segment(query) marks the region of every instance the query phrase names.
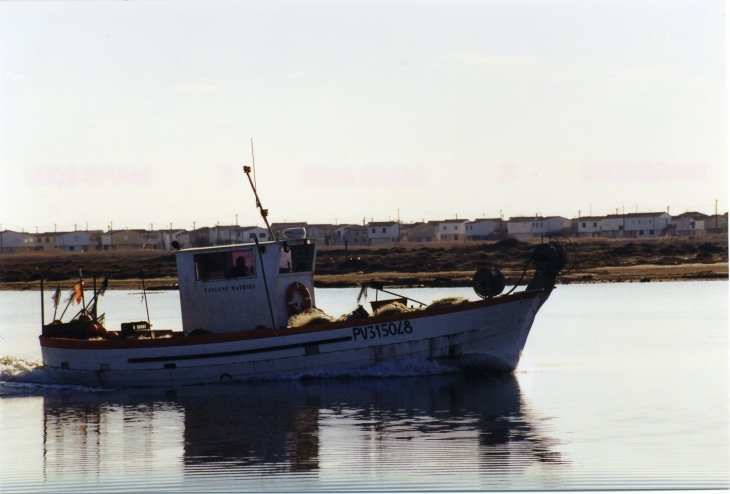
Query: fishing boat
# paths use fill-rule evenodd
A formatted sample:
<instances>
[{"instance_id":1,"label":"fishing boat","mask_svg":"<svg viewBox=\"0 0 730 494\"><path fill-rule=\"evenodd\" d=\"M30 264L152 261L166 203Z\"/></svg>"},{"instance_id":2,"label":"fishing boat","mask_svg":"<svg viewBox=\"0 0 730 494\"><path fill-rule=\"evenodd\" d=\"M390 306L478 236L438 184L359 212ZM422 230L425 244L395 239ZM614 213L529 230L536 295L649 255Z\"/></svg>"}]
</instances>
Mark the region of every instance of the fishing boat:
<instances>
[{"instance_id":1,"label":"fishing boat","mask_svg":"<svg viewBox=\"0 0 730 494\"><path fill-rule=\"evenodd\" d=\"M490 266L478 270L472 278L477 300L453 300L427 305L393 292L391 288L373 281L362 285L361 296L369 289L392 297L370 302L370 312L362 305L336 319L317 310L314 276L317 247L304 229L288 229L276 240L232 245L175 250L183 331L153 329L149 321L123 322L119 331L106 329L95 308L106 283L94 291L91 301L68 322L57 320L42 325L40 340L43 364L56 382L82 385L124 387L185 385L240 380L340 374L410 359L445 362L452 368L478 368L486 371L505 372L515 371L536 315L555 287L557 277L568 265L568 253L557 236L544 237L526 264L522 279L530 266L535 272L523 290L515 290L519 283L505 294L505 278L499 270ZM251 184L265 222L269 225L252 181ZM243 168L250 181L250 167Z\"/></svg>"}]
</instances>

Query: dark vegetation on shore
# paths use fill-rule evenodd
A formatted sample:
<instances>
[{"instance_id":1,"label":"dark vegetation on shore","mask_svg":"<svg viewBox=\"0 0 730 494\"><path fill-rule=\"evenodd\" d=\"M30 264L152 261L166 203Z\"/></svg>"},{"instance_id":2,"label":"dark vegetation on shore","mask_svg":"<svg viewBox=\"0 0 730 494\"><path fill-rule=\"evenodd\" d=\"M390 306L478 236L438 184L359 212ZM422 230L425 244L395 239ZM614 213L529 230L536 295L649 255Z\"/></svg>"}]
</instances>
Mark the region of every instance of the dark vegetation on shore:
<instances>
[{"instance_id":1,"label":"dark vegetation on shore","mask_svg":"<svg viewBox=\"0 0 730 494\"><path fill-rule=\"evenodd\" d=\"M494 242L463 242L424 244L417 243L351 248L335 246L319 248L316 275L374 274L387 272L410 273L434 273L454 271L474 271L479 268L492 266L505 270L521 272L539 240L520 241L515 239L506 239ZM0 254L0 282L7 283L35 281L42 277L49 282L79 279L79 268L83 269L85 279L89 280L95 272L98 278L109 275L115 280L138 279L142 272L145 279L171 278L170 283L174 284L176 276L175 254L169 252L137 250L128 251L76 253L70 252L49 252L6 254ZM712 264L728 262L728 238L724 234L691 238L627 239L572 239L578 251L575 271L607 267L651 265ZM573 252L568 248L571 261Z\"/></svg>"}]
</instances>

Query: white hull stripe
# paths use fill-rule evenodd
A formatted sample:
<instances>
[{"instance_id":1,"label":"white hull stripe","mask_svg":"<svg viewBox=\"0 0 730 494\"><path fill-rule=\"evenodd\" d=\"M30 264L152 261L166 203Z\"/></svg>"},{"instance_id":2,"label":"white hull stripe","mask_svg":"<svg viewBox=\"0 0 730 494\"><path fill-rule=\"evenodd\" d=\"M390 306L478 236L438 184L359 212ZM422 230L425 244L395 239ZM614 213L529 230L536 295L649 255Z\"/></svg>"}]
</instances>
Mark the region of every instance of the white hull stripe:
<instances>
[{"instance_id":1,"label":"white hull stripe","mask_svg":"<svg viewBox=\"0 0 730 494\"><path fill-rule=\"evenodd\" d=\"M144 357L145 358L129 358L127 363L141 363L200 359L228 357L233 356L286 350L297 348L302 348L320 345L344 342L354 340L351 335L346 337L334 338L300 343L242 350L234 351L198 354L174 356Z\"/></svg>"}]
</instances>

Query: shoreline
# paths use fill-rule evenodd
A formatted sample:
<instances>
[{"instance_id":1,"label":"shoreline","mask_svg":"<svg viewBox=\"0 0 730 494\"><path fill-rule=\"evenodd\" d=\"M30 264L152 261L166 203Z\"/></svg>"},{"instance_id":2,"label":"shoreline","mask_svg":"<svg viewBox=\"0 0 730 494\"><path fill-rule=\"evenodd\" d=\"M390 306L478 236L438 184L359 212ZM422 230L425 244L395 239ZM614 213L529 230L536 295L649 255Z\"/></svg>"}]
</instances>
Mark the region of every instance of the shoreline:
<instances>
[{"instance_id":1,"label":"shoreline","mask_svg":"<svg viewBox=\"0 0 730 494\"><path fill-rule=\"evenodd\" d=\"M615 266L588 268L575 270L558 278L558 284L616 283L621 282L654 282L728 280L728 262L719 263L689 263L672 265L643 264L628 266ZM455 270L453 271L421 272L408 273L390 271L367 273L328 274L314 276L314 284L316 288L335 288L356 287L364 281L377 280L383 282L388 286L411 287L447 287L470 286L475 270ZM163 278L145 278L146 291L177 290L177 277L165 277ZM0 290L12 291L37 290L41 284L37 281L0 282ZM142 290L141 280L137 279L116 280L112 278L109 282L109 290ZM523 270L502 269L509 285L518 280ZM66 280L61 282L62 290L70 289L75 284L75 280ZM45 291L54 290L58 281L45 281ZM92 281L86 278L85 285L87 290L92 289ZM526 279L530 275L529 270Z\"/></svg>"}]
</instances>

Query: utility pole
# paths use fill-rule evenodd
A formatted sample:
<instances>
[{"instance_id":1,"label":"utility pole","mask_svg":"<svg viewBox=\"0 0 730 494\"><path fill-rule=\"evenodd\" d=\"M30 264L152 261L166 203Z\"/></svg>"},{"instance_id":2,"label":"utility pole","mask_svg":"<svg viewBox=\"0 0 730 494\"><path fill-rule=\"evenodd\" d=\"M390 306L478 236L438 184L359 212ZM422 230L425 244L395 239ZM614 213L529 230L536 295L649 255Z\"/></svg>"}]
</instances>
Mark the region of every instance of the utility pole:
<instances>
[{"instance_id":1,"label":"utility pole","mask_svg":"<svg viewBox=\"0 0 730 494\"><path fill-rule=\"evenodd\" d=\"M236 226L239 226L238 218L238 214L236 214Z\"/></svg>"},{"instance_id":2,"label":"utility pole","mask_svg":"<svg viewBox=\"0 0 730 494\"><path fill-rule=\"evenodd\" d=\"M716 198L715 203L715 224L716 222L715 228L717 234L718 224L718 216L717 207L718 201Z\"/></svg>"}]
</instances>

